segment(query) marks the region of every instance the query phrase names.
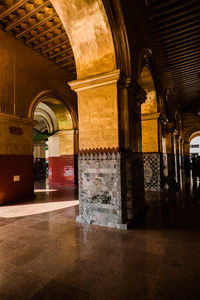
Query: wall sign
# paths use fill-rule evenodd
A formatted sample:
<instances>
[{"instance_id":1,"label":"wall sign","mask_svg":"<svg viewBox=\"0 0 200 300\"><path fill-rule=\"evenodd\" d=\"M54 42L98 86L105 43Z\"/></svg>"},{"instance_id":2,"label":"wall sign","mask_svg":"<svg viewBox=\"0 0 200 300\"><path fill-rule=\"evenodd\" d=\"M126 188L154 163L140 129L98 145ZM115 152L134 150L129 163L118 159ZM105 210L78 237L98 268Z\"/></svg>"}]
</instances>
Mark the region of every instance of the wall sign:
<instances>
[{"instance_id":1,"label":"wall sign","mask_svg":"<svg viewBox=\"0 0 200 300\"><path fill-rule=\"evenodd\" d=\"M9 127L9 131L11 134L18 135L23 135L23 129L19 127Z\"/></svg>"}]
</instances>

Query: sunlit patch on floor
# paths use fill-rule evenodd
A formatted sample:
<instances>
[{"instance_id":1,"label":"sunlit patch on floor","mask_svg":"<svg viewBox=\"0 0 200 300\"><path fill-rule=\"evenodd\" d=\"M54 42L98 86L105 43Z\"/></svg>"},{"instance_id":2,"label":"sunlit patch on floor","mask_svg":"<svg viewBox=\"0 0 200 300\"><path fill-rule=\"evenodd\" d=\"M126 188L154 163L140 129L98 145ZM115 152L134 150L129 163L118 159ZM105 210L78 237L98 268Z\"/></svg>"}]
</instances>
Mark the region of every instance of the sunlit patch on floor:
<instances>
[{"instance_id":1,"label":"sunlit patch on floor","mask_svg":"<svg viewBox=\"0 0 200 300\"><path fill-rule=\"evenodd\" d=\"M56 189L35 189L34 191L35 193L46 192L50 192L59 191Z\"/></svg>"},{"instance_id":2,"label":"sunlit patch on floor","mask_svg":"<svg viewBox=\"0 0 200 300\"><path fill-rule=\"evenodd\" d=\"M32 204L18 205L6 206L0 207L0 217L9 218L16 217L20 217L38 214L58 210L75 206L79 204L79 200L73 200L71 201L52 202L46 203L36 203Z\"/></svg>"}]
</instances>

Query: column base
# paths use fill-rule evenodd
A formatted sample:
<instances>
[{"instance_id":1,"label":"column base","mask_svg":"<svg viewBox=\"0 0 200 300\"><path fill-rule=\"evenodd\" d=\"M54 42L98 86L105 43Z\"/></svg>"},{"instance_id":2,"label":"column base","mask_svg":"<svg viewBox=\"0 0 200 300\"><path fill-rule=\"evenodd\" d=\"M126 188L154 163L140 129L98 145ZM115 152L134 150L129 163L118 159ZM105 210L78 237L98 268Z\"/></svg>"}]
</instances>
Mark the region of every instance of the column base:
<instances>
[{"instance_id":1,"label":"column base","mask_svg":"<svg viewBox=\"0 0 200 300\"><path fill-rule=\"evenodd\" d=\"M128 228L128 223L121 224L117 224L110 222L105 223L101 223L90 220L86 219L88 220L83 219L81 216L77 216L79 217L76 217L76 222L79 223L83 223L96 225L104 227L117 228L115 229L127 230Z\"/></svg>"},{"instance_id":2,"label":"column base","mask_svg":"<svg viewBox=\"0 0 200 300\"><path fill-rule=\"evenodd\" d=\"M129 225L135 223L138 217L145 210L144 194L142 153L110 153L109 152L96 154L90 153L79 155L79 199L80 203L79 208L79 215L77 218L77 222L79 222L121 229L128 229Z\"/></svg>"}]
</instances>

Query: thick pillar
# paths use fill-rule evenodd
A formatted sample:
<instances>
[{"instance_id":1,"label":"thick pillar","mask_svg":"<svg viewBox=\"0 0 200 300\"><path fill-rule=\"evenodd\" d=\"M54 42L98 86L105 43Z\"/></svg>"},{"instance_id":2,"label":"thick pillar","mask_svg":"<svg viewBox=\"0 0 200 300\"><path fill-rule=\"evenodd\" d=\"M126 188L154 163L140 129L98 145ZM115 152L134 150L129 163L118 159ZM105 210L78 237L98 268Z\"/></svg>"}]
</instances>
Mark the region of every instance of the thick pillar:
<instances>
[{"instance_id":1,"label":"thick pillar","mask_svg":"<svg viewBox=\"0 0 200 300\"><path fill-rule=\"evenodd\" d=\"M174 150L174 146L173 141L174 143L173 133L173 129L171 123L167 123L165 127L165 132L166 144L167 162L167 168L168 172L167 173L173 174L175 177L175 159Z\"/></svg>"},{"instance_id":2,"label":"thick pillar","mask_svg":"<svg viewBox=\"0 0 200 300\"><path fill-rule=\"evenodd\" d=\"M21 200L27 197L33 196L34 192L33 191L33 125L30 120L21 118L6 114L0 113L0 129L1 127L0 136L0 204L14 201Z\"/></svg>"},{"instance_id":3,"label":"thick pillar","mask_svg":"<svg viewBox=\"0 0 200 300\"><path fill-rule=\"evenodd\" d=\"M136 200L140 185L143 191L143 180L136 181L140 178L141 174L143 179L143 172L139 173L143 168L141 153L134 153L130 146L130 133L129 128L131 124L135 126L130 117L129 109L136 107L136 91L130 87L130 80L119 80L120 70L115 71L69 83L73 90L77 91L78 97L79 131L79 198L80 202L79 211L78 222L83 222L106 226L126 229L128 224L137 214L140 206Z\"/></svg>"},{"instance_id":4,"label":"thick pillar","mask_svg":"<svg viewBox=\"0 0 200 300\"><path fill-rule=\"evenodd\" d=\"M75 185L75 169L76 165L75 144L75 137L76 133L72 130L64 130L56 132L56 134L48 138L49 156L49 184L62 185L68 186L68 185L72 186Z\"/></svg>"},{"instance_id":5,"label":"thick pillar","mask_svg":"<svg viewBox=\"0 0 200 300\"><path fill-rule=\"evenodd\" d=\"M112 227L123 228L127 227L123 209L121 178L121 155L119 152L119 137L118 114L118 101L117 84L119 77L119 70L115 71L68 83L78 93L79 134L79 156L78 160L79 174L79 214L77 221Z\"/></svg>"}]
</instances>

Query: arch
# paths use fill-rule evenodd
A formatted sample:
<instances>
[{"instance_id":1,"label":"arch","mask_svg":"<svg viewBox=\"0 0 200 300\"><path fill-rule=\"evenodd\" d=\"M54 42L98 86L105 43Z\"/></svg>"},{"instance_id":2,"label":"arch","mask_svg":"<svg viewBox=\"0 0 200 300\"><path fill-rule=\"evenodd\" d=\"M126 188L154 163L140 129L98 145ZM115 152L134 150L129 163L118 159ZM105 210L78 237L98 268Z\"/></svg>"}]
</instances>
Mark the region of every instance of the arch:
<instances>
[{"instance_id":1,"label":"arch","mask_svg":"<svg viewBox=\"0 0 200 300\"><path fill-rule=\"evenodd\" d=\"M196 130L194 133L193 132L189 139L189 142L193 141L191 140L193 139L199 136L200 136L200 131L199 128L197 132Z\"/></svg>"},{"instance_id":2,"label":"arch","mask_svg":"<svg viewBox=\"0 0 200 300\"><path fill-rule=\"evenodd\" d=\"M67 101L64 101L64 97L55 91L48 90L40 93L34 98L29 107L28 113L28 117L29 119L33 119L34 114L35 110L39 103L45 101L45 99L52 98L54 98L61 102L66 108L69 112L72 118L73 123L73 127L74 129L78 129L78 120L77 115L75 111Z\"/></svg>"},{"instance_id":3,"label":"arch","mask_svg":"<svg viewBox=\"0 0 200 300\"><path fill-rule=\"evenodd\" d=\"M34 138L35 136L34 148L35 174L35 179L41 179L41 174L37 172L39 164L43 166L48 163L49 169L48 167L49 173L48 174L49 184L62 185L72 185L77 184L77 155L78 141L76 128L73 127L78 123L74 123L73 118L70 111L69 112L70 107L56 92L46 91L39 94L32 102L32 104L29 110L29 117L37 121L41 122L41 127L39 123L34 128ZM44 129L42 122L46 125ZM44 172L43 176L47 176Z\"/></svg>"},{"instance_id":4,"label":"arch","mask_svg":"<svg viewBox=\"0 0 200 300\"><path fill-rule=\"evenodd\" d=\"M142 69L140 77L140 84L147 94L147 100L141 106L141 112L142 114L151 113L156 113L158 110L157 98L156 91L152 75L150 69L149 70L148 66L144 66Z\"/></svg>"},{"instance_id":5,"label":"arch","mask_svg":"<svg viewBox=\"0 0 200 300\"><path fill-rule=\"evenodd\" d=\"M73 51L75 59L77 74L77 78L80 79L87 77L116 70L116 59L114 43L109 23L104 5L102 0L93 1L83 0L73 0L69 1L59 0L51 0L51 1L61 20L69 38Z\"/></svg>"},{"instance_id":6,"label":"arch","mask_svg":"<svg viewBox=\"0 0 200 300\"><path fill-rule=\"evenodd\" d=\"M48 133L52 133L58 130L59 130L59 125L56 116L53 111L49 106L44 103L40 102L36 108L34 114L34 120L36 120L40 122L40 120L43 120L45 123L48 129Z\"/></svg>"}]
</instances>

